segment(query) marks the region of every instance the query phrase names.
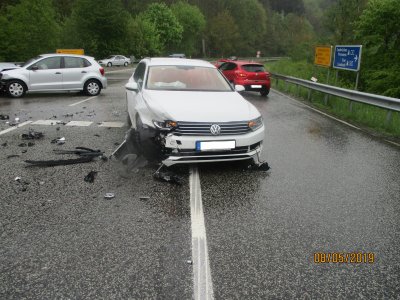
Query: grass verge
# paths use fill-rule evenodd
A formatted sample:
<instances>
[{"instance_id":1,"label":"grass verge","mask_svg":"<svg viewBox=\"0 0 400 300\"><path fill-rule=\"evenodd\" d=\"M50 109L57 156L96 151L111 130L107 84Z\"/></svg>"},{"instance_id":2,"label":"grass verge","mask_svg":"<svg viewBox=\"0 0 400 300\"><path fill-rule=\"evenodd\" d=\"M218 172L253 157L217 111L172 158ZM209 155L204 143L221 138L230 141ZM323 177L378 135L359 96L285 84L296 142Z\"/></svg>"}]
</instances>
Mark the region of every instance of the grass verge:
<instances>
[{"instance_id":1,"label":"grass verge","mask_svg":"<svg viewBox=\"0 0 400 300\"><path fill-rule=\"evenodd\" d=\"M294 96L302 100L309 101L309 103L319 109L346 121L350 122L374 134L375 133L388 137L400 139L400 112L393 112L388 120L388 110L362 103L353 102L346 99L334 96L328 96L320 92L312 91L310 99L308 89L290 84L286 86L285 82L273 80L272 87L283 92ZM327 75L328 71L326 68L317 67L305 61L293 61L289 59L266 63L265 65L268 71L279 74L291 76L303 79L309 79L313 76L319 79L317 82L334 85L335 78L334 73L331 69L329 80ZM351 89L355 87L339 78L335 86Z\"/></svg>"}]
</instances>

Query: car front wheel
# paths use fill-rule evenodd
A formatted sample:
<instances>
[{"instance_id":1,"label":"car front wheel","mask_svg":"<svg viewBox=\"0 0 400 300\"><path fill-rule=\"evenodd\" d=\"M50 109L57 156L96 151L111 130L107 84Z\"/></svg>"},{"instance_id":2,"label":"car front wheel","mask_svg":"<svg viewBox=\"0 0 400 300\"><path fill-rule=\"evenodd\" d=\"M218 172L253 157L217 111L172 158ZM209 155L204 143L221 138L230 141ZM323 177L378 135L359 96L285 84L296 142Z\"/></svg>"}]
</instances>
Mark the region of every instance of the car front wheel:
<instances>
[{"instance_id":1,"label":"car front wheel","mask_svg":"<svg viewBox=\"0 0 400 300\"><path fill-rule=\"evenodd\" d=\"M128 66L128 62L125 62L124 65L126 68Z\"/></svg>"},{"instance_id":2,"label":"car front wheel","mask_svg":"<svg viewBox=\"0 0 400 300\"><path fill-rule=\"evenodd\" d=\"M107 62L107 67L111 67L112 65L112 63L110 61L108 64Z\"/></svg>"},{"instance_id":3,"label":"car front wheel","mask_svg":"<svg viewBox=\"0 0 400 300\"><path fill-rule=\"evenodd\" d=\"M87 81L84 86L84 91L87 95L91 96L95 96L100 94L101 90L101 86L99 82L96 80L92 79Z\"/></svg>"},{"instance_id":4,"label":"car front wheel","mask_svg":"<svg viewBox=\"0 0 400 300\"><path fill-rule=\"evenodd\" d=\"M8 82L6 88L8 95L13 98L19 98L24 96L26 92L27 89L25 84L20 81L16 80L11 80L13 81Z\"/></svg>"}]
</instances>

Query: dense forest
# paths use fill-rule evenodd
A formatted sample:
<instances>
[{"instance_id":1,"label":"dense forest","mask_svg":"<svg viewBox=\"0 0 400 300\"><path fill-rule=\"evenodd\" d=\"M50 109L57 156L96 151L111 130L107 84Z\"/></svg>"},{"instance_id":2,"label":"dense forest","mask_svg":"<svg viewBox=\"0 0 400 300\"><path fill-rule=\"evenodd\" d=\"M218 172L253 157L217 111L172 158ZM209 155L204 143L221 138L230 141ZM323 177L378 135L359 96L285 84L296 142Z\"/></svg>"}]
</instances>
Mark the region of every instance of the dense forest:
<instances>
[{"instance_id":1,"label":"dense forest","mask_svg":"<svg viewBox=\"0 0 400 300\"><path fill-rule=\"evenodd\" d=\"M22 61L41 53L54 52L56 48L84 48L86 54L94 56L99 59L114 53L119 53L138 57L164 55L172 52L181 53L194 57L227 57L232 55L244 57L255 56L257 51L261 51L261 56L288 56L296 60L306 59L312 62L314 46L318 44L363 44L362 86L364 90L400 97L400 21L400 9L399 0L185 0L169 0L165 1L147 0L0 0L0 61Z\"/></svg>"}]
</instances>

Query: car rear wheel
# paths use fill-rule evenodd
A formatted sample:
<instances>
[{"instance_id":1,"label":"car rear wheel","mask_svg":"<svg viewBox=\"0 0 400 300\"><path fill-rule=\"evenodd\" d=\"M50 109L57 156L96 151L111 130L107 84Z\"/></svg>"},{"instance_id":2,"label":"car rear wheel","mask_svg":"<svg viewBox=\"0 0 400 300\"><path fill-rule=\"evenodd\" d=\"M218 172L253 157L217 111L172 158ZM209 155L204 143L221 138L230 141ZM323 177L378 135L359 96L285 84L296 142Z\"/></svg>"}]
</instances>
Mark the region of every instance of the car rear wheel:
<instances>
[{"instance_id":1,"label":"car rear wheel","mask_svg":"<svg viewBox=\"0 0 400 300\"><path fill-rule=\"evenodd\" d=\"M99 82L97 80L91 79L86 82L84 86L84 91L87 95L91 96L95 96L100 94L101 90L101 86Z\"/></svg>"},{"instance_id":2,"label":"car rear wheel","mask_svg":"<svg viewBox=\"0 0 400 300\"><path fill-rule=\"evenodd\" d=\"M124 65L126 68L128 66L128 62L125 62Z\"/></svg>"},{"instance_id":3,"label":"car rear wheel","mask_svg":"<svg viewBox=\"0 0 400 300\"><path fill-rule=\"evenodd\" d=\"M266 97L269 93L270 89L264 89L260 91L260 95L263 97Z\"/></svg>"},{"instance_id":4,"label":"car rear wheel","mask_svg":"<svg viewBox=\"0 0 400 300\"><path fill-rule=\"evenodd\" d=\"M27 89L25 84L22 82L17 80L13 80L9 82L8 82L6 87L7 93L10 97L15 98L19 98L24 96L26 92Z\"/></svg>"},{"instance_id":5,"label":"car rear wheel","mask_svg":"<svg viewBox=\"0 0 400 300\"><path fill-rule=\"evenodd\" d=\"M111 67L112 65L112 63L110 61L108 64L107 62L107 67Z\"/></svg>"}]
</instances>

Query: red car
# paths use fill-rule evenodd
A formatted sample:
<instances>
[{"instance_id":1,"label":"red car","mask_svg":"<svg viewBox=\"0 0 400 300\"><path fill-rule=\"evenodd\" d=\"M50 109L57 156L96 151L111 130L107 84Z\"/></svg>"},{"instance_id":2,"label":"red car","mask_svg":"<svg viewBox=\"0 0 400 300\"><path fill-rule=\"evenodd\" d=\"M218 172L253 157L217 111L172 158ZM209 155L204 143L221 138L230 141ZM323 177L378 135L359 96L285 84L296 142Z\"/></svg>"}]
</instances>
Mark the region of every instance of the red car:
<instances>
[{"instance_id":1,"label":"red car","mask_svg":"<svg viewBox=\"0 0 400 300\"><path fill-rule=\"evenodd\" d=\"M226 78L234 85L243 85L246 91L256 91L260 92L261 96L268 96L270 89L270 73L265 71L264 65L255 62L239 61L226 61L218 67Z\"/></svg>"}]
</instances>

